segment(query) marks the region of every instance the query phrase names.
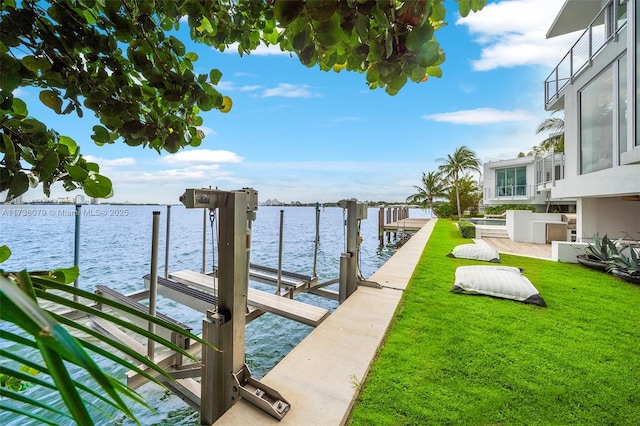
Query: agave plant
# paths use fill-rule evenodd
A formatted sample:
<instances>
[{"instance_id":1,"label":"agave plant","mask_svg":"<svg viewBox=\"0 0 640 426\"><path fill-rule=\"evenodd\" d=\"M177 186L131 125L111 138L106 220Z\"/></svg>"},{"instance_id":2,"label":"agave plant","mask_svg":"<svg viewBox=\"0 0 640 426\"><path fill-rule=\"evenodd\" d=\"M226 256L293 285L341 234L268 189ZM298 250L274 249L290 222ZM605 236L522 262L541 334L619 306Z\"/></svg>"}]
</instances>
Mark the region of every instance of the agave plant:
<instances>
[{"instance_id":1,"label":"agave plant","mask_svg":"<svg viewBox=\"0 0 640 426\"><path fill-rule=\"evenodd\" d=\"M131 388L103 371L92 358L91 353L98 354L162 386L157 377L169 380L174 380L166 371L132 349L79 323L54 312L52 308L42 308L39 300L47 300L47 306L56 305L76 310L105 319L121 327L150 339L197 362L191 354L171 342L136 325L82 303L77 300L86 299L154 323L207 346L213 347L197 336L173 324L87 291L69 285L79 276L77 267L32 273L25 271L14 273L0 270L0 324L11 323L22 329L27 334L19 334L9 331L4 326L0 328L0 339L17 344L40 353L43 363L34 362L21 351L8 351L0 348L0 356L24 367L14 368L5 364L0 367L2 382L11 386L0 386L0 410L11 412L28 417L43 424L55 424L49 417L62 416L82 425L93 425L94 421L89 411L105 413L102 403L112 407L139 423L126 401L132 401L148 408L142 397ZM21 383L33 386L42 386L58 392L67 410L63 411L42 403L20 392ZM73 380L66 363L74 364L84 370L98 386L97 390ZM0 264L12 254L7 246L0 246ZM82 337L74 337L69 330L75 330L74 335L84 336L89 335L104 345L97 345ZM32 412L37 408L44 409L48 415L37 415ZM98 404L87 401L86 395L94 397ZM5 404L9 400L19 404Z\"/></svg>"},{"instance_id":2,"label":"agave plant","mask_svg":"<svg viewBox=\"0 0 640 426\"><path fill-rule=\"evenodd\" d=\"M599 234L595 233L593 240L593 244L589 242L585 250L586 257L591 260L596 260L605 263L612 259L616 255L619 253L615 241L611 241L606 234L600 239Z\"/></svg>"},{"instance_id":3,"label":"agave plant","mask_svg":"<svg viewBox=\"0 0 640 426\"><path fill-rule=\"evenodd\" d=\"M640 241L636 240L634 244L630 244L613 255L609 262L609 269L613 274L631 282L640 283L640 264L638 252L634 245L640 247Z\"/></svg>"}]
</instances>

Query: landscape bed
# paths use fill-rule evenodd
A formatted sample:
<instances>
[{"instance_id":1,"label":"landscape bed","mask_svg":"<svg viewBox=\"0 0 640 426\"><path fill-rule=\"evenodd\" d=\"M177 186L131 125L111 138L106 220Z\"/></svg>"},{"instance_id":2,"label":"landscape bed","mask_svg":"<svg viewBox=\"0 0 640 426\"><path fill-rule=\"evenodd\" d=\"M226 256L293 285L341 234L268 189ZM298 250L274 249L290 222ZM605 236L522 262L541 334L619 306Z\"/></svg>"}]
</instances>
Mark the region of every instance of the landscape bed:
<instances>
[{"instance_id":1,"label":"landscape bed","mask_svg":"<svg viewBox=\"0 0 640 426\"><path fill-rule=\"evenodd\" d=\"M613 424L640 424L640 324L638 313L640 302L640 287L580 266L510 255L501 255L502 264L522 268L548 304L546 308L485 296L469 296L450 293L457 266L482 264L477 261L446 257L452 248L464 242L452 221L439 220L426 247L377 357L367 378L349 420L350 425L389 424L520 424L524 425L573 424L590 425Z\"/></svg>"}]
</instances>

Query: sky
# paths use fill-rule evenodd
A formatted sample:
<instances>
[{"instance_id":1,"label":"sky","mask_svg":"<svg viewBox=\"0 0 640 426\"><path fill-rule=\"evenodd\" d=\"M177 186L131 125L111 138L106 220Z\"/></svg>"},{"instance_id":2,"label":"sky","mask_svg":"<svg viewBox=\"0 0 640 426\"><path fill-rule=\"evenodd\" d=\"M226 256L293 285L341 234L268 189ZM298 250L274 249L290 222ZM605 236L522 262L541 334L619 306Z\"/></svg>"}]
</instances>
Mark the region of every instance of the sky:
<instances>
[{"instance_id":1,"label":"sky","mask_svg":"<svg viewBox=\"0 0 640 426\"><path fill-rule=\"evenodd\" d=\"M114 196L106 202L175 204L186 188L216 187L224 191L250 187L257 189L260 203L272 198L285 202L333 202L350 197L363 201L404 201L418 186L423 172L435 171L445 157L463 144L475 152L482 163L516 157L519 152L527 152L549 135L536 134L537 125L546 118L563 115L545 111L543 82L581 34L575 33L547 40L545 36L564 0L490 0L482 11L461 19L455 1L445 0L448 24L434 34L447 55L442 77L417 84L409 81L397 96L389 96L382 89L369 90L364 75L343 70L339 73L304 67L297 58L271 46L240 57L233 46L223 53L183 37L188 49L200 55L194 71L203 74L216 67L224 74L216 89L233 99L233 108L227 115L215 110L203 114L205 138L200 147L169 154L118 143L97 147L90 138L92 126L98 123L94 117L58 116L39 103L37 90L20 88L17 96L27 102L30 113L78 143L85 158L100 164L101 172L113 181ZM24 200L43 199L42 189L36 187L23 196ZM67 196L61 184L53 185L52 198Z\"/></svg>"}]
</instances>

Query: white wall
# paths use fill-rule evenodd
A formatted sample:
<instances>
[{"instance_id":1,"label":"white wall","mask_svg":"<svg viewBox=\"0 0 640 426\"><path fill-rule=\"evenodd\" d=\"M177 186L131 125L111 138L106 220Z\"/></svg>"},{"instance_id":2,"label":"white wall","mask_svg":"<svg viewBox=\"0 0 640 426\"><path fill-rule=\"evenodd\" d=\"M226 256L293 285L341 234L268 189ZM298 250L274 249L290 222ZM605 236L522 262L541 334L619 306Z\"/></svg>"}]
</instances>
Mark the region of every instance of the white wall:
<instances>
[{"instance_id":1,"label":"white wall","mask_svg":"<svg viewBox=\"0 0 640 426\"><path fill-rule=\"evenodd\" d=\"M640 201L625 201L618 197L613 198L583 198L578 200L577 209L578 218L583 218L577 222L577 238L581 241L585 238L592 238L597 231L600 237L606 234L611 239L616 239L622 237L627 233L633 238L640 239Z\"/></svg>"}]
</instances>

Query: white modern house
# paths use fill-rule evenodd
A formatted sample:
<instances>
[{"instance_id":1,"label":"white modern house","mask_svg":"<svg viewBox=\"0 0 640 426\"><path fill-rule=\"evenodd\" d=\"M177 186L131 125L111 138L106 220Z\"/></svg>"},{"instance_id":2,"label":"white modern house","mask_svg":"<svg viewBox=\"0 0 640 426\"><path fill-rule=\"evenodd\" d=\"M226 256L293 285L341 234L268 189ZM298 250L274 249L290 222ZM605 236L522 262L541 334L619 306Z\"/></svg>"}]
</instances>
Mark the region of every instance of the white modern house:
<instances>
[{"instance_id":1,"label":"white modern house","mask_svg":"<svg viewBox=\"0 0 640 426\"><path fill-rule=\"evenodd\" d=\"M616 238L626 233L640 240L640 115L640 93L637 88L640 77L640 2L623 0L566 0L547 34L548 38L580 30L584 32L572 48L559 62L544 83L545 107L548 111L564 110L565 128L565 152L563 176L555 181L551 188L551 198L576 198L577 240L593 237L596 232Z\"/></svg>"},{"instance_id":2,"label":"white modern house","mask_svg":"<svg viewBox=\"0 0 640 426\"><path fill-rule=\"evenodd\" d=\"M552 198L551 190L556 181L564 177L564 155L560 153L543 156L531 156L487 162L483 163L483 205L534 205L537 212L557 211L568 212L575 212L575 199L560 199Z\"/></svg>"}]
</instances>

